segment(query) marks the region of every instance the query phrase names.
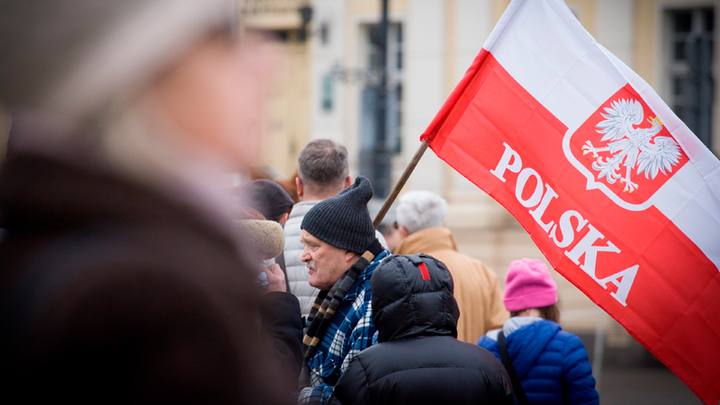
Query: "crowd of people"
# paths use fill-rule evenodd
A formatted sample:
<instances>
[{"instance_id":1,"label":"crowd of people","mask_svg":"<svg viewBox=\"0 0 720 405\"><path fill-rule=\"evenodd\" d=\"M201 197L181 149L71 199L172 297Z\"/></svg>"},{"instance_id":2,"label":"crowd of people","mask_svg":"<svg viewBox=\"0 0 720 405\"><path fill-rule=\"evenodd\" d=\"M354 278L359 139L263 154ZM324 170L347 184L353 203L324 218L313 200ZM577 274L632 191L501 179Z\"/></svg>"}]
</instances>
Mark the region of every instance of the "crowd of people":
<instances>
[{"instance_id":1,"label":"crowd of people","mask_svg":"<svg viewBox=\"0 0 720 405\"><path fill-rule=\"evenodd\" d=\"M556 286L542 261L523 259L511 263L503 293L497 275L481 261L459 252L445 221L447 202L426 190L402 194L387 239L374 228L367 206L374 193L367 177L350 177L347 148L329 139L311 140L299 153L294 192L270 180L256 180L231 189L224 180L230 172L247 173L259 154L259 109L276 59L262 41L244 30L234 0L131 0L114 2L51 0L8 0L0 5L0 48L5 56L0 68L0 101L12 117L7 156L0 170L0 314L1 386L8 403L35 401L307 404L530 403L598 404L586 351L577 337L560 329Z\"/></svg>"}]
</instances>

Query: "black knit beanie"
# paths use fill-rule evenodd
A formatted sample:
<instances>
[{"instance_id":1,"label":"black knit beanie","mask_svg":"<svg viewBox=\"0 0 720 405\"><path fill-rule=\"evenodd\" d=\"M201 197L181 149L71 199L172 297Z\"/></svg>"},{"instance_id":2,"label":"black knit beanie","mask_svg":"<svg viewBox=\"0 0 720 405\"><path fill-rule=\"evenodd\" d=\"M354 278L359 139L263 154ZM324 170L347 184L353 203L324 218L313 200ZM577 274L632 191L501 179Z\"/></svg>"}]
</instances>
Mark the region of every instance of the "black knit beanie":
<instances>
[{"instance_id":1,"label":"black knit beanie","mask_svg":"<svg viewBox=\"0 0 720 405\"><path fill-rule=\"evenodd\" d=\"M376 238L373 224L367 206L368 201L373 197L373 191L369 180L363 176L358 176L354 184L344 190L337 195L320 202L310 209L303 219L300 227L317 238L333 246L360 254L364 253Z\"/></svg>"}]
</instances>

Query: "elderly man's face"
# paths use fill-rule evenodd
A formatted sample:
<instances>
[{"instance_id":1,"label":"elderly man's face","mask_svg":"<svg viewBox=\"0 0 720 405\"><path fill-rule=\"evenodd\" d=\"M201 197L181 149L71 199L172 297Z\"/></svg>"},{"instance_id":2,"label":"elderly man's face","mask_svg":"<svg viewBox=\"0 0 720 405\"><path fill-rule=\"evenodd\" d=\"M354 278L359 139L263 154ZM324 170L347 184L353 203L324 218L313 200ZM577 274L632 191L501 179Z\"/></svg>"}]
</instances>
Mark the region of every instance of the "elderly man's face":
<instances>
[{"instance_id":1,"label":"elderly man's face","mask_svg":"<svg viewBox=\"0 0 720 405\"><path fill-rule=\"evenodd\" d=\"M307 265L310 276L307 282L312 286L322 290L329 290L352 265L357 260L358 254L342 249L338 248L320 240L303 229L301 232L301 240L304 245L304 249L301 256L301 260Z\"/></svg>"}]
</instances>

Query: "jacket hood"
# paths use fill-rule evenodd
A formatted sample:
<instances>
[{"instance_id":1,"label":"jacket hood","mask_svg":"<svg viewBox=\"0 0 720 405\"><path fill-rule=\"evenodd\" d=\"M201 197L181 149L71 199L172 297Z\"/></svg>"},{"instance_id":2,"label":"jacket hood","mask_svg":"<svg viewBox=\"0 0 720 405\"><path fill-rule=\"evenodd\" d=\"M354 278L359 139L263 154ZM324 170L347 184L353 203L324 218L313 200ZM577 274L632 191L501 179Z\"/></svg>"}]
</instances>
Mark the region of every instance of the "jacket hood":
<instances>
[{"instance_id":1,"label":"jacket hood","mask_svg":"<svg viewBox=\"0 0 720 405\"><path fill-rule=\"evenodd\" d=\"M513 359L513 364L519 377L523 378L536 362L538 358L561 329L560 325L554 322L545 320L541 320L517 329L507 336L507 345L510 357Z\"/></svg>"},{"instance_id":2,"label":"jacket hood","mask_svg":"<svg viewBox=\"0 0 720 405\"><path fill-rule=\"evenodd\" d=\"M426 254L391 256L379 264L371 279L373 322L379 332L378 341L383 342L416 336L439 335L446 335L457 337L457 322L459 318L459 310L453 294L453 281L450 273L442 262Z\"/></svg>"}]
</instances>

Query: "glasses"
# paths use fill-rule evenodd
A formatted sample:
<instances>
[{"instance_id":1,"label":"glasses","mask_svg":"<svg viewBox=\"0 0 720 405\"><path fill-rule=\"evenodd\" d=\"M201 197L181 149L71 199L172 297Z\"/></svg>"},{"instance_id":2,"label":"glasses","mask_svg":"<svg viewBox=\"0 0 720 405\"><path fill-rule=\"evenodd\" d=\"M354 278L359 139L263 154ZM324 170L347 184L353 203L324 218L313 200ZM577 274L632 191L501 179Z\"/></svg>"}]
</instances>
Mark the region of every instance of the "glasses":
<instances>
[{"instance_id":1,"label":"glasses","mask_svg":"<svg viewBox=\"0 0 720 405\"><path fill-rule=\"evenodd\" d=\"M393 229L399 229L399 225L398 225L397 221L394 221L392 225Z\"/></svg>"}]
</instances>

